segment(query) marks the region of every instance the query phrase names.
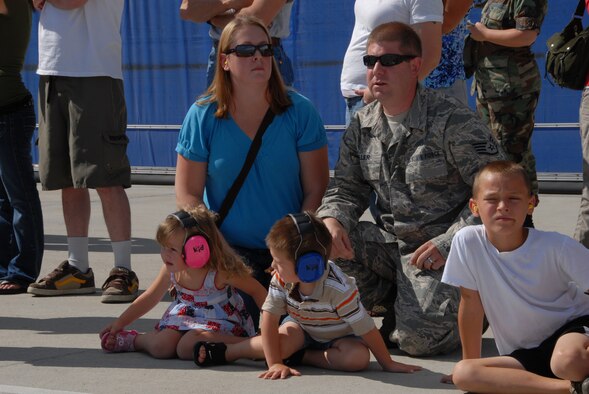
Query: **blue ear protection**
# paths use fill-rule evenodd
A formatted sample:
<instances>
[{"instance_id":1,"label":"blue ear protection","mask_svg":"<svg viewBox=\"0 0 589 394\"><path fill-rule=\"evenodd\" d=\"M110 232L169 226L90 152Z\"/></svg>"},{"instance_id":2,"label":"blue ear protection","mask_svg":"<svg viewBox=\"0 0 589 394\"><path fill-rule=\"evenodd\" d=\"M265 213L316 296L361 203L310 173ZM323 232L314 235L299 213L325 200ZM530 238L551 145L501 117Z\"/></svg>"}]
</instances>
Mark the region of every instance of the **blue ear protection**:
<instances>
[{"instance_id":1,"label":"blue ear protection","mask_svg":"<svg viewBox=\"0 0 589 394\"><path fill-rule=\"evenodd\" d=\"M189 237L185 236L182 255L187 265L192 268L202 268L209 261L210 255L210 248L207 239L202 235L194 235ZM168 216L174 218L180 222L182 226L186 231L186 235L189 228L199 227L197 220L185 211L178 211Z\"/></svg>"},{"instance_id":2,"label":"blue ear protection","mask_svg":"<svg viewBox=\"0 0 589 394\"><path fill-rule=\"evenodd\" d=\"M295 272L302 282L309 283L319 280L324 274L326 267L326 248L321 244L317 238L311 218L305 213L298 213L296 214L289 214L293 221L297 229L300 240L299 244L295 252ZM319 245L323 248L322 252L312 250L304 251L300 250L304 237L308 234L313 234Z\"/></svg>"}]
</instances>

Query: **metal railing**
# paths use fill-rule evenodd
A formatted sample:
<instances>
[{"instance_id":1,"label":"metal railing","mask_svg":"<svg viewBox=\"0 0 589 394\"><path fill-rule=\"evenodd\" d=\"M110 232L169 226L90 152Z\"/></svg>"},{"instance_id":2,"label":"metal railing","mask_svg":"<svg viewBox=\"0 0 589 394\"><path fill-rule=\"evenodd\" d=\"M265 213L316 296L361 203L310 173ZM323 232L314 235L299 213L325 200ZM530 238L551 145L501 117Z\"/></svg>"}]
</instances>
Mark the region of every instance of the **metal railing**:
<instances>
[{"instance_id":1,"label":"metal railing","mask_svg":"<svg viewBox=\"0 0 589 394\"><path fill-rule=\"evenodd\" d=\"M580 193L582 186L582 173L538 173L538 179L541 193L559 193L576 194ZM170 185L174 185L175 167L158 167L134 166L131 168L132 174L132 183L137 184ZM132 124L127 126L129 130L179 130L182 125L150 124ZM536 123L535 128L578 128L580 123ZM325 127L328 132L333 131L343 131L346 125L326 125ZM34 169L37 173L37 165L34 165ZM331 177L334 171L330 171Z\"/></svg>"}]
</instances>

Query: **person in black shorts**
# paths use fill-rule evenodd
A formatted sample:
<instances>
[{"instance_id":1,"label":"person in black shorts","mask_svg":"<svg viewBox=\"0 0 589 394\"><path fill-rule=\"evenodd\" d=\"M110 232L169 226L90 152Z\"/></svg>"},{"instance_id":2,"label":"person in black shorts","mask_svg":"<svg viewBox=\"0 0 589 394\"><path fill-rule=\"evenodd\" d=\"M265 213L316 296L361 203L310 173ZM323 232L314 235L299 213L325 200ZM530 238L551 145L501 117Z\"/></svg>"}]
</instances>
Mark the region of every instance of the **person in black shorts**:
<instances>
[{"instance_id":1,"label":"person in black shorts","mask_svg":"<svg viewBox=\"0 0 589 394\"><path fill-rule=\"evenodd\" d=\"M482 393L580 393L587 394L589 389L589 267L589 250L571 238L561 234L524 227L525 215L531 215L535 206L535 198L530 179L522 166L509 161L496 161L487 165L476 175L469 205L474 215L481 218L483 225L466 226L454 236L442 281L460 288L461 295L458 316L463 359L455 366L452 378L457 387L464 391ZM488 318L500 356L481 359L481 336L484 314Z\"/></svg>"}]
</instances>

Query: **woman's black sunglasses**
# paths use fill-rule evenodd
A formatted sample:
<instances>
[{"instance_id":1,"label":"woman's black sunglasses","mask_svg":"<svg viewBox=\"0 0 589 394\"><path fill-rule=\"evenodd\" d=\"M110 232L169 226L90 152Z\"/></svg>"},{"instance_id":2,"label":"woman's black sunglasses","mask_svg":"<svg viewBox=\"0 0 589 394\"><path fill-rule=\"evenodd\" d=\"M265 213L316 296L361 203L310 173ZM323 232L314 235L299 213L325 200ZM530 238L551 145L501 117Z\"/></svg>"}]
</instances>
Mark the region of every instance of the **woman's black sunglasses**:
<instances>
[{"instance_id":1,"label":"woman's black sunglasses","mask_svg":"<svg viewBox=\"0 0 589 394\"><path fill-rule=\"evenodd\" d=\"M365 55L363 58L364 65L369 68L373 68L378 61L383 67L391 67L399 64L402 62L410 60L416 57L415 55L386 54L379 56L369 55Z\"/></svg>"},{"instance_id":2,"label":"woman's black sunglasses","mask_svg":"<svg viewBox=\"0 0 589 394\"><path fill-rule=\"evenodd\" d=\"M254 56L257 49L263 57L269 57L273 55L272 44L251 45L253 44L241 44L243 45L238 45L231 49L225 50L225 54L235 53L239 57L249 57Z\"/></svg>"}]
</instances>

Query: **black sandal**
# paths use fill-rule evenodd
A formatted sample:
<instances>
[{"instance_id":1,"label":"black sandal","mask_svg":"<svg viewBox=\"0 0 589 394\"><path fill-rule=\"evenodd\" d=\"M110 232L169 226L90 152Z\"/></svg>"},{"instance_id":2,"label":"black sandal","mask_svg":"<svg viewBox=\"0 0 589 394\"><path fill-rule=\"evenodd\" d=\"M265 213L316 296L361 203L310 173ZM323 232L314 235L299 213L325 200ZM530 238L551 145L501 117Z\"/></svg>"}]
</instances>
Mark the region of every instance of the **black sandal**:
<instances>
[{"instance_id":1,"label":"black sandal","mask_svg":"<svg viewBox=\"0 0 589 394\"><path fill-rule=\"evenodd\" d=\"M6 295L19 294L26 293L27 291L27 286L23 286L22 284L8 280L2 280L4 281L0 281L0 285L8 285L12 287L8 288L0 288L0 295Z\"/></svg>"},{"instance_id":2,"label":"black sandal","mask_svg":"<svg viewBox=\"0 0 589 394\"><path fill-rule=\"evenodd\" d=\"M194 361L197 366L201 368L210 366L215 365L223 365L228 363L225 357L225 352L227 347L224 343L220 342L206 342L202 341L195 344L193 353L194 357ZM199 362L199 358L200 350L202 346L204 346L206 355L204 362Z\"/></svg>"}]
</instances>

